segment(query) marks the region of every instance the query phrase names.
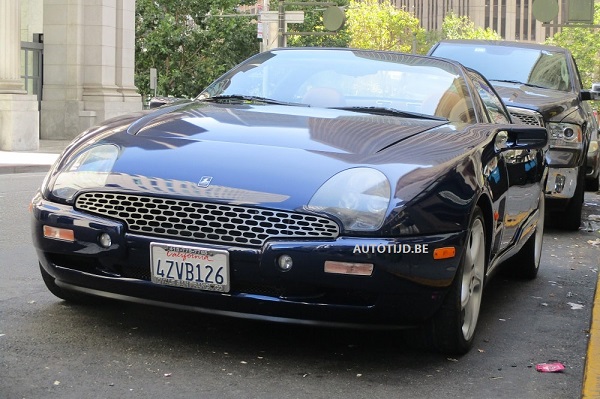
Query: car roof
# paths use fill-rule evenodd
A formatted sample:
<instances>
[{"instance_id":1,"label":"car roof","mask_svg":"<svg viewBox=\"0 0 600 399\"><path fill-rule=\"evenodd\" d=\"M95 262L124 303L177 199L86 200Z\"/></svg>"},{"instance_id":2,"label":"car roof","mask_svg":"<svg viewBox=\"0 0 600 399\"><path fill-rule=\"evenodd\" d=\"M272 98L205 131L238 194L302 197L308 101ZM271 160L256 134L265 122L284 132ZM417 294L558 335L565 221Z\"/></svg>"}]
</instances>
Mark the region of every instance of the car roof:
<instances>
[{"instance_id":1,"label":"car roof","mask_svg":"<svg viewBox=\"0 0 600 399\"><path fill-rule=\"evenodd\" d=\"M438 44L445 43L459 43L475 45L498 46L512 47L519 48L524 48L553 51L567 53L571 53L567 49L557 46L534 43L526 42L509 41L501 40L491 40L459 39L449 39L438 42Z\"/></svg>"}]
</instances>

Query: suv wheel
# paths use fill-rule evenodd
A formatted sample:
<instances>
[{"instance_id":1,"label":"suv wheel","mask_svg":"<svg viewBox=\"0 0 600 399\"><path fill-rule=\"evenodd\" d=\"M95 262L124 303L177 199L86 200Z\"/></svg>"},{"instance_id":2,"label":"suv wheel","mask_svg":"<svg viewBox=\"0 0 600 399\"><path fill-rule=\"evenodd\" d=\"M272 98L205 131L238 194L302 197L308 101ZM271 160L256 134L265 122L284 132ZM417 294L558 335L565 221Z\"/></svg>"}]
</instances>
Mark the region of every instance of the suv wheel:
<instances>
[{"instance_id":1,"label":"suv wheel","mask_svg":"<svg viewBox=\"0 0 600 399\"><path fill-rule=\"evenodd\" d=\"M579 169L577 186L574 194L564 211L556 216L554 219L557 227L565 230L576 231L580 228L582 217L582 212L585 188L585 183L583 169L581 166Z\"/></svg>"},{"instance_id":2,"label":"suv wheel","mask_svg":"<svg viewBox=\"0 0 600 399\"><path fill-rule=\"evenodd\" d=\"M594 179L586 180L586 190L589 191L595 192L599 190L600 188L600 174Z\"/></svg>"}]
</instances>

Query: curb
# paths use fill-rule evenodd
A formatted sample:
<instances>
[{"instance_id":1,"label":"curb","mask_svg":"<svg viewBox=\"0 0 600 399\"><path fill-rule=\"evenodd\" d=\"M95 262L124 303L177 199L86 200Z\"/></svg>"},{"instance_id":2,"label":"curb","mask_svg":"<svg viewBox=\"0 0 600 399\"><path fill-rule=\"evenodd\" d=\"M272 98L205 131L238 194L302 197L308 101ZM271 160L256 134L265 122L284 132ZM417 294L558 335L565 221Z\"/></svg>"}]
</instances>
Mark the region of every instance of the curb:
<instances>
[{"instance_id":1,"label":"curb","mask_svg":"<svg viewBox=\"0 0 600 399\"><path fill-rule=\"evenodd\" d=\"M584 371L582 394L582 399L591 399L600 397L600 310L600 292L598 289L598 283L597 281L594 297L591 319L590 334L586 356Z\"/></svg>"},{"instance_id":2,"label":"curb","mask_svg":"<svg viewBox=\"0 0 600 399\"><path fill-rule=\"evenodd\" d=\"M5 174L29 173L49 172L50 165L4 165L0 164L0 175Z\"/></svg>"}]
</instances>

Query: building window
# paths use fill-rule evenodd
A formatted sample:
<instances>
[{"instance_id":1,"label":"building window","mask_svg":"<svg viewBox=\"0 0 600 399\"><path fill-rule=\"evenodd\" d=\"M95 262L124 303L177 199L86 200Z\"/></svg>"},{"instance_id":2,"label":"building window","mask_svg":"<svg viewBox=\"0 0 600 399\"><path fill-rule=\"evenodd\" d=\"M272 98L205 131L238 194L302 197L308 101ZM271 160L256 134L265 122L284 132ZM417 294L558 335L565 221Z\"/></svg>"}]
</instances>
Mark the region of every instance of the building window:
<instances>
[{"instance_id":1,"label":"building window","mask_svg":"<svg viewBox=\"0 0 600 399\"><path fill-rule=\"evenodd\" d=\"M530 37L529 30L529 1L531 0L524 0L524 8L523 17L524 15L523 26L524 30L523 31L523 35L522 39L527 41Z\"/></svg>"},{"instance_id":2,"label":"building window","mask_svg":"<svg viewBox=\"0 0 600 399\"><path fill-rule=\"evenodd\" d=\"M521 0L516 0L516 13L515 34L515 40L520 40L521 38L521 16L522 12L521 5Z\"/></svg>"},{"instance_id":3,"label":"building window","mask_svg":"<svg viewBox=\"0 0 600 399\"><path fill-rule=\"evenodd\" d=\"M536 40L536 36L537 32L536 31L537 25L537 21L532 15L530 19L531 21L531 29L530 40ZM531 6L531 10L533 9Z\"/></svg>"},{"instance_id":4,"label":"building window","mask_svg":"<svg viewBox=\"0 0 600 399\"><path fill-rule=\"evenodd\" d=\"M500 35L504 38L506 34L506 12L507 14L506 5L506 0L502 0L501 3L501 11L500 16L501 14L500 25Z\"/></svg>"},{"instance_id":5,"label":"building window","mask_svg":"<svg viewBox=\"0 0 600 399\"><path fill-rule=\"evenodd\" d=\"M499 9L498 4L498 0L493 0L493 17L492 28L497 31L499 30L499 26L498 9Z\"/></svg>"}]
</instances>

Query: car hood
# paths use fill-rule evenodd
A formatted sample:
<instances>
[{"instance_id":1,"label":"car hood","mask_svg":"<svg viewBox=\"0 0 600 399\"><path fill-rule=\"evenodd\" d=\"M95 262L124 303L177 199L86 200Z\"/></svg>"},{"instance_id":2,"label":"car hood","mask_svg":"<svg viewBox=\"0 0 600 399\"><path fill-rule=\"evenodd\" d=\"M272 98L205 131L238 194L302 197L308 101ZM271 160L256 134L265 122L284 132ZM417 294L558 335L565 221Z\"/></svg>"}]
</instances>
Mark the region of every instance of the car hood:
<instances>
[{"instance_id":1,"label":"car hood","mask_svg":"<svg viewBox=\"0 0 600 399\"><path fill-rule=\"evenodd\" d=\"M110 143L118 146L120 153L105 187L116 191L143 192L154 195L184 197L202 200L244 204L256 204L283 209L295 209L306 204L321 185L338 172L358 166L371 166L382 170L392 181L419 167L419 155L412 144L408 162L403 163L401 146L403 141L448 123L444 121L412 119L384 116L378 116L340 110L272 105L222 105L195 102L166 108L127 120L121 118L79 139L82 145ZM79 153L83 147L75 145L70 153ZM393 157L380 156L390 152L390 148L395 148Z\"/></svg>"},{"instance_id":2,"label":"car hood","mask_svg":"<svg viewBox=\"0 0 600 399\"><path fill-rule=\"evenodd\" d=\"M127 130L129 134L154 141L171 140L181 140L185 142L214 142L275 148L286 148L310 151L344 154L367 155L376 153L411 136L447 123L443 121L424 120L374 115L343 110L279 105L225 105L205 103L191 103L183 106L176 106L171 110L150 114L132 124Z\"/></svg>"},{"instance_id":3,"label":"car hood","mask_svg":"<svg viewBox=\"0 0 600 399\"><path fill-rule=\"evenodd\" d=\"M576 108L579 101L576 93L533 87L525 85L493 82L494 87L507 106L529 109L542 114L544 120L549 121L559 121L572 112Z\"/></svg>"}]
</instances>

